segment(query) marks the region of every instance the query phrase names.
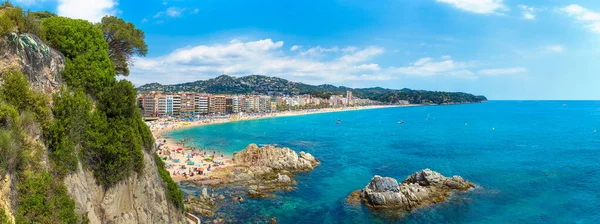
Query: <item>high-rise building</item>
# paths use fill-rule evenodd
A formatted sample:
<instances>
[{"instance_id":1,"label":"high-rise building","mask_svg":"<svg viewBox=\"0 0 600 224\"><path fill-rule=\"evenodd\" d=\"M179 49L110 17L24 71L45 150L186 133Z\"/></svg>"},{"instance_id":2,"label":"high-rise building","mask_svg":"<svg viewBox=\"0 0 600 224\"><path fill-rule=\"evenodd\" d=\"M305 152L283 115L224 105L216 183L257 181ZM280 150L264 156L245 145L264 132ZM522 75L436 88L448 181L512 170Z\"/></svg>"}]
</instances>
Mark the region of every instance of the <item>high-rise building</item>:
<instances>
[{"instance_id":1,"label":"high-rise building","mask_svg":"<svg viewBox=\"0 0 600 224\"><path fill-rule=\"evenodd\" d=\"M225 102L225 111L228 115L229 114L233 113L233 98L231 97L226 97Z\"/></svg>"},{"instance_id":2,"label":"high-rise building","mask_svg":"<svg viewBox=\"0 0 600 224\"><path fill-rule=\"evenodd\" d=\"M208 105L209 111L208 109L209 114L212 114L216 113L215 108L216 100L215 96L209 96L208 99L208 103L209 101Z\"/></svg>"},{"instance_id":3,"label":"high-rise building","mask_svg":"<svg viewBox=\"0 0 600 224\"><path fill-rule=\"evenodd\" d=\"M347 92L346 90L346 104L349 105L353 105L354 103L352 97L352 92L348 90Z\"/></svg>"},{"instance_id":4,"label":"high-rise building","mask_svg":"<svg viewBox=\"0 0 600 224\"><path fill-rule=\"evenodd\" d=\"M160 94L156 97L158 98L157 104L158 103L157 107L158 109L158 116L161 117L165 117L167 114L167 108L166 95L162 94Z\"/></svg>"},{"instance_id":5,"label":"high-rise building","mask_svg":"<svg viewBox=\"0 0 600 224\"><path fill-rule=\"evenodd\" d=\"M195 107L195 94L193 93L180 93L179 95L181 100L181 104L180 113L182 116L192 116L194 115Z\"/></svg>"},{"instance_id":6,"label":"high-rise building","mask_svg":"<svg viewBox=\"0 0 600 224\"><path fill-rule=\"evenodd\" d=\"M166 116L168 116L170 117L175 115L173 111L174 96L172 95L167 95L165 96L166 100Z\"/></svg>"},{"instance_id":7,"label":"high-rise building","mask_svg":"<svg viewBox=\"0 0 600 224\"><path fill-rule=\"evenodd\" d=\"M172 106L173 104L172 112L173 116L180 116L181 106L181 99L180 95L176 94L174 95L173 96L173 101Z\"/></svg>"},{"instance_id":8,"label":"high-rise building","mask_svg":"<svg viewBox=\"0 0 600 224\"><path fill-rule=\"evenodd\" d=\"M219 95L214 97L214 109L215 113L219 113L222 114L226 113L226 96L223 95Z\"/></svg>"},{"instance_id":9,"label":"high-rise building","mask_svg":"<svg viewBox=\"0 0 600 224\"><path fill-rule=\"evenodd\" d=\"M155 97L155 93L151 93L151 94L144 95L143 106L143 115L147 117L154 117L158 115L157 110L157 100Z\"/></svg>"},{"instance_id":10,"label":"high-rise building","mask_svg":"<svg viewBox=\"0 0 600 224\"><path fill-rule=\"evenodd\" d=\"M196 95L195 96L195 113L198 115L204 115L208 114L209 106L208 107L209 102L208 100L208 96L198 94Z\"/></svg>"},{"instance_id":11,"label":"high-rise building","mask_svg":"<svg viewBox=\"0 0 600 224\"><path fill-rule=\"evenodd\" d=\"M241 112L241 109L243 104L240 104L243 98L242 96L233 96L232 99L232 113L237 113Z\"/></svg>"}]
</instances>

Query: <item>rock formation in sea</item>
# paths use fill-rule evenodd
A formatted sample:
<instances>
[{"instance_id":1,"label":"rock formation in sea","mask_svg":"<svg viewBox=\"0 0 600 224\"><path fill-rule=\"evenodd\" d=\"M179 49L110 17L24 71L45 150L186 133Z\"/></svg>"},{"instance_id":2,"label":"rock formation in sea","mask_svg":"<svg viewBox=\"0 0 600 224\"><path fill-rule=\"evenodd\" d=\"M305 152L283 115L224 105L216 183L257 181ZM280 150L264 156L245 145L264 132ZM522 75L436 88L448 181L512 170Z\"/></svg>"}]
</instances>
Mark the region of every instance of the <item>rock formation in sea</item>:
<instances>
[{"instance_id":1,"label":"rock formation in sea","mask_svg":"<svg viewBox=\"0 0 600 224\"><path fill-rule=\"evenodd\" d=\"M454 176L449 178L429 169L417 172L409 176L400 184L393 178L388 177L374 176L368 185L363 189L352 192L346 200L349 203L361 203L369 207L374 208L390 209L404 211L410 211L425 206L445 201L453 191L465 191L475 186L472 183L459 176Z\"/></svg>"}]
</instances>

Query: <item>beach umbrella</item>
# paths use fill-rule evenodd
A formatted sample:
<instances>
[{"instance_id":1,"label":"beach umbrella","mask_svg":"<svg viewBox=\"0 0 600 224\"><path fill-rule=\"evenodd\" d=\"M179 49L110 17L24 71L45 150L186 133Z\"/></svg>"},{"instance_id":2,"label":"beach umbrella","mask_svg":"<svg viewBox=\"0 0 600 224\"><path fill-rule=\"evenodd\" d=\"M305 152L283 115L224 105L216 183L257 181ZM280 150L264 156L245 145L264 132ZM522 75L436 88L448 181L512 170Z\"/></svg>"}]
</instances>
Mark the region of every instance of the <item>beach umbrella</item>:
<instances>
[{"instance_id":1,"label":"beach umbrella","mask_svg":"<svg viewBox=\"0 0 600 224\"><path fill-rule=\"evenodd\" d=\"M193 165L196 163L192 161L188 161L187 164L188 165Z\"/></svg>"},{"instance_id":2,"label":"beach umbrella","mask_svg":"<svg viewBox=\"0 0 600 224\"><path fill-rule=\"evenodd\" d=\"M200 171L204 171L204 168L202 167L199 168Z\"/></svg>"},{"instance_id":3,"label":"beach umbrella","mask_svg":"<svg viewBox=\"0 0 600 224\"><path fill-rule=\"evenodd\" d=\"M181 148L176 149L179 151L184 150Z\"/></svg>"}]
</instances>

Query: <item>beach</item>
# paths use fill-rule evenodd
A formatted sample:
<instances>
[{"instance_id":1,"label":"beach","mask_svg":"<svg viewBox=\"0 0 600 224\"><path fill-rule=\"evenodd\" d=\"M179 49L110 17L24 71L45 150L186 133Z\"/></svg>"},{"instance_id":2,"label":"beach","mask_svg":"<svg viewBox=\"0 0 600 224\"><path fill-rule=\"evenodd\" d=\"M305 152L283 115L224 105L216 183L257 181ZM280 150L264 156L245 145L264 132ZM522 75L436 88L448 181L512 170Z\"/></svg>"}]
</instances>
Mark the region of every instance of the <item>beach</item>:
<instances>
[{"instance_id":1,"label":"beach","mask_svg":"<svg viewBox=\"0 0 600 224\"><path fill-rule=\"evenodd\" d=\"M394 107L399 107L396 105L385 105L383 106L364 106L337 108L312 109L308 110L285 111L272 113L254 114L241 114L203 119L194 121L185 121L161 118L155 121L147 122L154 136L158 148L157 153L159 157L165 161L166 167L172 177L175 181L190 180L209 179L214 170L221 169L233 165L231 156L225 154L219 150L211 150L198 148L187 145L183 141L179 141L165 137L164 133L178 129L189 128L205 125L218 124L240 121L291 116L299 116L312 114L360 110L374 109ZM403 105L406 106L416 106L414 105Z\"/></svg>"}]
</instances>

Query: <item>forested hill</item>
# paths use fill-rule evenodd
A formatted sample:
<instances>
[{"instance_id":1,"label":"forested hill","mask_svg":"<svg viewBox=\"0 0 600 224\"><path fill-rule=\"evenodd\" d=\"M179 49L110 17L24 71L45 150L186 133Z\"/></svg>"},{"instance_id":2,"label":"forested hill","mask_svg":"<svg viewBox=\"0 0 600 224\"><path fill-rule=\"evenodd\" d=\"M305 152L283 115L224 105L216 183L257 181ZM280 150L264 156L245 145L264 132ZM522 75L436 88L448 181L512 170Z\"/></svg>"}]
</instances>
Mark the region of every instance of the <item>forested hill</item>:
<instances>
[{"instance_id":1,"label":"forested hill","mask_svg":"<svg viewBox=\"0 0 600 224\"><path fill-rule=\"evenodd\" d=\"M241 77L234 77L226 75L222 75L215 78L180 84L170 85L162 85L158 83L152 83L141 86L136 89L140 92L160 91L163 92L179 92L184 91L217 94L255 94L278 95L289 95L308 94L319 97L326 98L332 95L343 94L348 90L352 90L354 97L365 98L380 101L386 103L397 103L402 100L406 100L413 104L444 104L459 103L482 102L488 100L483 96L477 96L472 94L459 92L450 92L415 90L407 89L395 90L378 87L372 88L352 88L325 84L323 85L310 85L302 83L289 81L281 78L257 75L253 75Z\"/></svg>"}]
</instances>

